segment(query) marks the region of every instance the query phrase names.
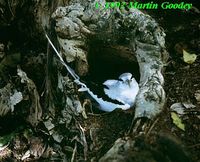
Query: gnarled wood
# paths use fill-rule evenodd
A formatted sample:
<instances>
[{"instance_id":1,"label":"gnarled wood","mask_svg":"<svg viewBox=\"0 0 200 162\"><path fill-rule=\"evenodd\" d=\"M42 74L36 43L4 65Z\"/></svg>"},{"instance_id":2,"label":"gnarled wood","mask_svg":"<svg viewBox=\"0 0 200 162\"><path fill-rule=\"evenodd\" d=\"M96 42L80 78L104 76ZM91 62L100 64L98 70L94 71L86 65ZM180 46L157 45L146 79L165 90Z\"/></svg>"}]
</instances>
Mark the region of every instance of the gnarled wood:
<instances>
[{"instance_id":1,"label":"gnarled wood","mask_svg":"<svg viewBox=\"0 0 200 162\"><path fill-rule=\"evenodd\" d=\"M161 111L165 102L165 94L163 87L164 80L161 72L165 61L163 55L167 55L165 48L165 34L156 22L149 16L136 9L133 9L129 11L116 9L95 9L96 0L91 3L86 5L82 5L79 3L73 3L72 5L64 7L60 7L54 12L52 17L56 22L56 30L62 53L68 62L76 60L82 61L82 63L78 65L85 68L76 68L81 70L77 72L81 75L85 75L88 70L87 53L88 55L87 46L88 46L87 42L93 39L98 40L111 45L118 42L123 38L129 41L125 44L128 46L135 52L140 69L140 90L136 100L135 118L144 117L153 118ZM98 3L105 4L105 0Z\"/></svg>"}]
</instances>

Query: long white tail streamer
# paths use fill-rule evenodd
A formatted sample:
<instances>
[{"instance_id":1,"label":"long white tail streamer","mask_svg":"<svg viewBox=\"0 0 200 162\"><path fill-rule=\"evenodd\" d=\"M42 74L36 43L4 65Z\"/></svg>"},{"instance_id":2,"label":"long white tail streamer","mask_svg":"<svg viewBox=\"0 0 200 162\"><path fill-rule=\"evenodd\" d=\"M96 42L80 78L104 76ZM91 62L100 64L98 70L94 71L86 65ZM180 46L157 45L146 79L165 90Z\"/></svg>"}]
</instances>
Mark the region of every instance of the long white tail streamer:
<instances>
[{"instance_id":1,"label":"long white tail streamer","mask_svg":"<svg viewBox=\"0 0 200 162\"><path fill-rule=\"evenodd\" d=\"M46 37L49 43L55 52L57 56L58 56L60 61L66 68L71 75L74 79L74 80L79 79L77 80L81 79L79 77L74 71L71 67L66 64L61 56L51 41L47 34L45 34Z\"/></svg>"},{"instance_id":2,"label":"long white tail streamer","mask_svg":"<svg viewBox=\"0 0 200 162\"><path fill-rule=\"evenodd\" d=\"M104 111L112 111L116 108L121 108L125 110L126 109L130 108L130 105L126 104L118 105L120 104L115 104L111 102L105 101L101 98L100 98L91 91L90 90L86 85L87 84L82 83L80 80L80 78L69 65L66 64L61 56L51 41L47 34L45 34L46 37L49 43L55 52L59 59L62 64L63 65L65 66L67 70L71 75L74 79L74 82L78 85L82 87L78 90L81 91L87 91L90 96L95 100L96 100L97 103L99 103L100 109Z\"/></svg>"}]
</instances>

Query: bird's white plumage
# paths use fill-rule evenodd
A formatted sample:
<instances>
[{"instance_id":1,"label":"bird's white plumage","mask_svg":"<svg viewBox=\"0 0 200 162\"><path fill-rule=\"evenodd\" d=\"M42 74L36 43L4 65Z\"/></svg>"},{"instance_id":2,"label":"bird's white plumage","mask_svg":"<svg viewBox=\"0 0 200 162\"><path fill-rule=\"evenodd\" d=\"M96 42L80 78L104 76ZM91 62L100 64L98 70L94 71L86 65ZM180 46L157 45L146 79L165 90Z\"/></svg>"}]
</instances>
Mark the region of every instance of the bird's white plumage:
<instances>
[{"instance_id":1,"label":"bird's white plumage","mask_svg":"<svg viewBox=\"0 0 200 162\"><path fill-rule=\"evenodd\" d=\"M139 90L139 88L138 84L134 78L132 78L132 74L130 73L123 73L123 74L119 76L119 80L108 80L103 83L107 88L104 88L104 91L107 96L112 99L121 102L121 104L119 104L112 102L103 100L102 98L96 95L83 83L78 80L75 80L76 83L82 86L83 87L79 90L82 91L87 91L92 98L98 103L99 107L101 110L109 112L115 110L116 108L120 108L124 110L126 110L133 106L134 105L136 96Z\"/></svg>"},{"instance_id":2,"label":"bird's white plumage","mask_svg":"<svg viewBox=\"0 0 200 162\"><path fill-rule=\"evenodd\" d=\"M132 74L130 73L124 73L119 76L119 80L115 80L115 82L112 80L108 80L103 83L103 84L107 86L109 88L104 88L104 91L106 95L112 99L117 100L124 104L128 104L130 106L129 108L134 105L136 96L139 90L139 88L138 84L134 78L132 78Z\"/></svg>"}]
</instances>

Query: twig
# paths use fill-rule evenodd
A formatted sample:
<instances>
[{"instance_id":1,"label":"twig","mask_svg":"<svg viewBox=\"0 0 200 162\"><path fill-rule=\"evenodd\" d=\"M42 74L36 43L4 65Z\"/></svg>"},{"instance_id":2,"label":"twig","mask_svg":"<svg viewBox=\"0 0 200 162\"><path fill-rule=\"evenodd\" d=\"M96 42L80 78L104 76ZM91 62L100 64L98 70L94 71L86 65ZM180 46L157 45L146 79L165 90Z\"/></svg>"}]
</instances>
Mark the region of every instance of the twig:
<instances>
[{"instance_id":1,"label":"twig","mask_svg":"<svg viewBox=\"0 0 200 162\"><path fill-rule=\"evenodd\" d=\"M154 122L149 129L146 134L146 137L148 137L150 133L155 126L159 119L158 117Z\"/></svg>"},{"instance_id":2,"label":"twig","mask_svg":"<svg viewBox=\"0 0 200 162\"><path fill-rule=\"evenodd\" d=\"M72 159L71 157L71 162L74 162L76 153L77 151L77 142L75 140L75 145L73 150Z\"/></svg>"},{"instance_id":3,"label":"twig","mask_svg":"<svg viewBox=\"0 0 200 162\"><path fill-rule=\"evenodd\" d=\"M83 143L84 149L84 156L86 162L87 160L87 155L88 147L86 139L85 132L83 131L85 131L83 127L78 123L78 125L81 131L81 138Z\"/></svg>"},{"instance_id":4,"label":"twig","mask_svg":"<svg viewBox=\"0 0 200 162\"><path fill-rule=\"evenodd\" d=\"M11 5L12 1L10 4L10 0L8 0L8 6L11 13L14 18L14 14L12 10Z\"/></svg>"},{"instance_id":5,"label":"twig","mask_svg":"<svg viewBox=\"0 0 200 162\"><path fill-rule=\"evenodd\" d=\"M136 131L137 131L141 123L141 119L139 119L136 121L136 123L135 123L135 119L132 120L131 126L128 133L130 134L132 129L132 134L136 133ZM135 125L134 124L135 124Z\"/></svg>"},{"instance_id":6,"label":"twig","mask_svg":"<svg viewBox=\"0 0 200 162\"><path fill-rule=\"evenodd\" d=\"M192 148L200 146L200 143L199 143L197 144L196 144L188 146L188 148Z\"/></svg>"}]
</instances>

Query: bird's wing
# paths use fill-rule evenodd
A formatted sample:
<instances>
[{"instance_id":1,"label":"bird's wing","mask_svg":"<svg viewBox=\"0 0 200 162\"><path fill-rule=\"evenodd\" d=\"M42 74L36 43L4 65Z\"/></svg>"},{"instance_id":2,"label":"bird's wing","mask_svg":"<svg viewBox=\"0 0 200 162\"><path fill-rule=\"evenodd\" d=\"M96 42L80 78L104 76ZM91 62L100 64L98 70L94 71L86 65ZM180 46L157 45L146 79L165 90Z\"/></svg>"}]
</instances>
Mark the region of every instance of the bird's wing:
<instances>
[{"instance_id":1,"label":"bird's wing","mask_svg":"<svg viewBox=\"0 0 200 162\"><path fill-rule=\"evenodd\" d=\"M109 112L112 111L117 108L123 108L121 109L125 110L130 108L130 105L128 104L120 103L116 103L103 100L101 97L99 97L91 91L89 90L91 89L87 88L87 91L90 96L96 101L97 104L98 102L99 107L101 110Z\"/></svg>"},{"instance_id":2,"label":"bird's wing","mask_svg":"<svg viewBox=\"0 0 200 162\"><path fill-rule=\"evenodd\" d=\"M134 80L132 80L129 86L127 83L120 81L119 81L114 85L112 86L108 89L104 89L105 94L109 97L113 99L117 100L123 103L128 103L129 105L133 105L135 100L135 98L138 92L139 88L138 83Z\"/></svg>"},{"instance_id":3,"label":"bird's wing","mask_svg":"<svg viewBox=\"0 0 200 162\"><path fill-rule=\"evenodd\" d=\"M114 100L116 100L124 104L124 102L125 101L121 100L120 96L119 96L117 91L113 89L109 90L110 89L104 89L105 94L110 98Z\"/></svg>"},{"instance_id":4,"label":"bird's wing","mask_svg":"<svg viewBox=\"0 0 200 162\"><path fill-rule=\"evenodd\" d=\"M117 81L111 85L108 86L108 90L107 88L104 88L104 91L106 95L110 98L114 100L117 100L123 103L124 103L123 99L122 101L120 97L121 95L120 93L125 89L125 85L122 85L124 84L120 81Z\"/></svg>"}]
</instances>

